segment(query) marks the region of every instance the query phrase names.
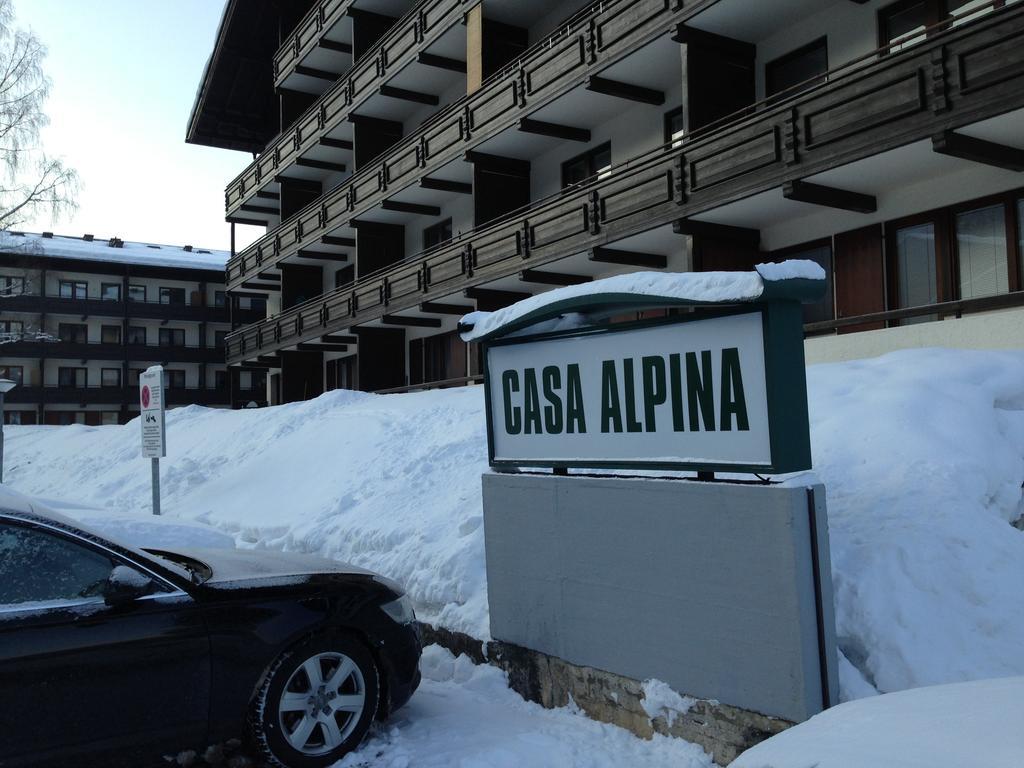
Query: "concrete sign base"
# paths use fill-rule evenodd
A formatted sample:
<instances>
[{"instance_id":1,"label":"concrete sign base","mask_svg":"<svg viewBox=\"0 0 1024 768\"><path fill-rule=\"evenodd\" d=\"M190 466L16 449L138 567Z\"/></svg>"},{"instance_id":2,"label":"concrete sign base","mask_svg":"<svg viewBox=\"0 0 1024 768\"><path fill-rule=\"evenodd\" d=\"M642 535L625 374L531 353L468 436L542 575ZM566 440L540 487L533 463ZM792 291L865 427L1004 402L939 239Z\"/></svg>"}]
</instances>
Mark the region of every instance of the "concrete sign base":
<instances>
[{"instance_id":1,"label":"concrete sign base","mask_svg":"<svg viewBox=\"0 0 1024 768\"><path fill-rule=\"evenodd\" d=\"M681 693L796 722L803 721L838 700L838 677L824 487L786 487L641 478L557 476L548 474L487 474L483 476L484 521L492 637L560 658L639 680L659 678Z\"/></svg>"}]
</instances>

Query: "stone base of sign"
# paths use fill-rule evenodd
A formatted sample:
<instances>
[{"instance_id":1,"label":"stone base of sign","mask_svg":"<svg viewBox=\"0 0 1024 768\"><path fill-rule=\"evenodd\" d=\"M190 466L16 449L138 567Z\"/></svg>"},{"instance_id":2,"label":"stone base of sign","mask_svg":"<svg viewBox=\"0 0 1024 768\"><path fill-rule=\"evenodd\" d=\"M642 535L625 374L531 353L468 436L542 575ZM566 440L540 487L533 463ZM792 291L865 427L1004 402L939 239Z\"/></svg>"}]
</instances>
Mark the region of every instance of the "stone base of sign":
<instances>
[{"instance_id":1,"label":"stone base of sign","mask_svg":"<svg viewBox=\"0 0 1024 768\"><path fill-rule=\"evenodd\" d=\"M484 520L491 635L496 639L567 662L575 669L601 669L632 680L658 679L681 693L793 722L801 722L838 700L838 680L824 488L635 477L490 473L483 476ZM552 680L550 668L540 678Z\"/></svg>"},{"instance_id":2,"label":"stone base of sign","mask_svg":"<svg viewBox=\"0 0 1024 768\"><path fill-rule=\"evenodd\" d=\"M423 624L424 643L441 645L455 654L465 654L478 664L487 663L502 669L508 674L510 687L525 698L548 708L567 706L571 700L590 718L624 728L642 738L650 738L655 733L684 739L701 746L719 765L726 766L743 751L791 726L791 722L707 700L698 700L685 712L669 711L652 719L644 709L642 683L630 678L589 667L577 666L556 657L500 641L482 642L464 634Z\"/></svg>"}]
</instances>

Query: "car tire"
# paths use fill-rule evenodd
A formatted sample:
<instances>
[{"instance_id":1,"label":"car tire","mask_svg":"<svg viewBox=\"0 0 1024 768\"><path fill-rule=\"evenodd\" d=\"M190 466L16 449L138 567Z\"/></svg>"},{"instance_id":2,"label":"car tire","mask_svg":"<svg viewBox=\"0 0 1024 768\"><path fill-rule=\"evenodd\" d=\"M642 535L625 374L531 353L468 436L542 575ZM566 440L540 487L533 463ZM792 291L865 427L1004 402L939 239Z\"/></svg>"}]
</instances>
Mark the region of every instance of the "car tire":
<instances>
[{"instance_id":1,"label":"car tire","mask_svg":"<svg viewBox=\"0 0 1024 768\"><path fill-rule=\"evenodd\" d=\"M250 718L251 736L269 764L286 768L322 768L333 764L362 743L376 715L380 697L379 673L374 658L367 648L354 637L338 633L307 640L284 654L270 667L254 700Z\"/></svg>"}]
</instances>

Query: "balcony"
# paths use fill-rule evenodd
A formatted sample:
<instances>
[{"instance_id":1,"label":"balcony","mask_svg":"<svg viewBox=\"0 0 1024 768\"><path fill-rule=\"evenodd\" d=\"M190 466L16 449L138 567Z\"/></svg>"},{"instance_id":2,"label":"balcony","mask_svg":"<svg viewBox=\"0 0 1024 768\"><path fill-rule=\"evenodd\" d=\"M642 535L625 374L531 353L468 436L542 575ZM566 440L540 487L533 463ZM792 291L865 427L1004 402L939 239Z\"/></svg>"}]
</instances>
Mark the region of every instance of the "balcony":
<instances>
[{"instance_id":1,"label":"balcony","mask_svg":"<svg viewBox=\"0 0 1024 768\"><path fill-rule=\"evenodd\" d=\"M189 346L163 346L152 344L118 344L98 342L84 342L33 340L24 340L3 344L2 353L5 358L44 358L78 360L122 360L168 362L224 363L224 350L220 348Z\"/></svg>"},{"instance_id":2,"label":"balcony","mask_svg":"<svg viewBox=\"0 0 1024 768\"><path fill-rule=\"evenodd\" d=\"M112 317L134 319L162 319L201 322L230 323L229 308L192 304L179 304L154 301L125 301L90 298L77 298L31 295L21 295L3 298L4 310L15 312L61 314L83 317ZM244 322L260 319L258 315L249 310L239 310L236 314L243 313L237 318Z\"/></svg>"},{"instance_id":3,"label":"balcony","mask_svg":"<svg viewBox=\"0 0 1024 768\"><path fill-rule=\"evenodd\" d=\"M493 224L469 232L443 245L227 337L229 363L241 362L405 310L429 314L428 303L496 281L522 279L526 272L570 257L580 264L616 256L616 248L631 248L626 239L656 230L688 233L713 213L768 195L774 208L766 216L815 202L786 197L784 187L795 182L826 180L830 170L856 168L856 163L907 147L926 164L945 150L933 137L988 122L987 130L1013 134L1014 122L1024 109L1024 5L1011 5L970 23L935 34L926 41L884 57L876 54L832 71L825 82L785 100L755 105L740 115L615 167L610 175L543 201ZM887 168L871 170L884 185ZM960 153L959 160L987 162ZM276 258L292 251L279 246Z\"/></svg>"},{"instance_id":4,"label":"balcony","mask_svg":"<svg viewBox=\"0 0 1024 768\"><path fill-rule=\"evenodd\" d=\"M108 387L91 385L83 387L35 386L17 387L7 394L6 401L10 404L71 404L79 406L94 405L135 405L138 400L138 388L134 386L120 386ZM193 404L212 406L230 404L230 394L227 388L166 388L166 403L171 406Z\"/></svg>"},{"instance_id":5,"label":"balcony","mask_svg":"<svg viewBox=\"0 0 1024 768\"><path fill-rule=\"evenodd\" d=\"M392 81L398 86L411 67L425 68L420 55L435 50L450 55L452 46L446 38L462 19L462 0L426 0L407 13L363 56L284 132L271 142L260 156L226 187L226 214L230 220L263 222L266 218L279 219L275 201L279 196L278 177L286 172L290 178L323 181L328 175L321 167L329 160L337 160L337 153L325 152L325 147L351 147L352 129L347 121L356 110L375 97L386 102L392 100L381 94L381 86ZM303 50L314 50L330 29L326 18L340 18L353 0L321 0L300 26L292 43L286 42L278 53L278 82L293 78ZM374 110L380 118L393 119L400 116L383 106ZM444 77L444 70L432 69L436 80ZM313 32L323 11L324 20L319 32ZM351 153L344 156L351 163Z\"/></svg>"}]
</instances>

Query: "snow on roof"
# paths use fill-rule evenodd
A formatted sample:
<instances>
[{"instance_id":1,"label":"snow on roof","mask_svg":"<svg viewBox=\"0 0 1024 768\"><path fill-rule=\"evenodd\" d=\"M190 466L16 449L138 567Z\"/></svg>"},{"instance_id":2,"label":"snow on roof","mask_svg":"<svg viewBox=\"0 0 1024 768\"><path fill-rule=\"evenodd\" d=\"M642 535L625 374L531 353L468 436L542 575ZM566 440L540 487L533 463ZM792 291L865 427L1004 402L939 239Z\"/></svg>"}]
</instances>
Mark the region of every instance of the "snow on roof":
<instances>
[{"instance_id":1,"label":"snow on roof","mask_svg":"<svg viewBox=\"0 0 1024 768\"><path fill-rule=\"evenodd\" d=\"M0 237L0 252L11 252L53 257L149 266L223 271L230 254L225 251L202 249L187 251L181 246L166 245L114 240L122 245L115 247L110 245L108 239L96 238L91 241L78 237L55 235L48 237L35 233L21 233L1 232Z\"/></svg>"},{"instance_id":2,"label":"snow on roof","mask_svg":"<svg viewBox=\"0 0 1024 768\"><path fill-rule=\"evenodd\" d=\"M568 312L584 298L593 297L595 306L623 311L630 306L653 305L660 301L668 305L691 304L723 304L753 301L765 295L765 284L790 280L825 281L825 270L818 263L808 260L790 260L780 263L757 264L753 272L686 272L682 273L634 272L552 290L527 298L495 312L476 311L465 315L459 323L463 341L473 341L509 332Z\"/></svg>"}]
</instances>

